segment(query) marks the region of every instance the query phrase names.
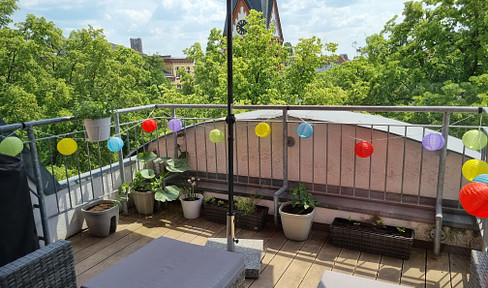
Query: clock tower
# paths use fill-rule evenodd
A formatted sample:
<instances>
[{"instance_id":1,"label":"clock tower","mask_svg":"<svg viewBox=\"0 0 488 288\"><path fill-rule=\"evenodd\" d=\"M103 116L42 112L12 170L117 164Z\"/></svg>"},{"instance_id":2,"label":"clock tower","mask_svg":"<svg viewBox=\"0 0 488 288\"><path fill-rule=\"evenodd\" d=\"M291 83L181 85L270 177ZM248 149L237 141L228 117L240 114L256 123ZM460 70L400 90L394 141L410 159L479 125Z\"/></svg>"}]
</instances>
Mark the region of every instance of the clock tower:
<instances>
[{"instance_id":1,"label":"clock tower","mask_svg":"<svg viewBox=\"0 0 488 288\"><path fill-rule=\"evenodd\" d=\"M247 22L245 18L249 15L251 8L257 11L263 13L263 18L265 18L265 23L267 28L270 28L272 24L275 27L274 32L274 37L280 41L281 44L284 41L278 9L277 0L233 0L232 3L232 24L233 38L237 35L245 36L246 32L246 26ZM224 27L224 36L226 36L227 27ZM225 25L227 25L227 20Z\"/></svg>"}]
</instances>

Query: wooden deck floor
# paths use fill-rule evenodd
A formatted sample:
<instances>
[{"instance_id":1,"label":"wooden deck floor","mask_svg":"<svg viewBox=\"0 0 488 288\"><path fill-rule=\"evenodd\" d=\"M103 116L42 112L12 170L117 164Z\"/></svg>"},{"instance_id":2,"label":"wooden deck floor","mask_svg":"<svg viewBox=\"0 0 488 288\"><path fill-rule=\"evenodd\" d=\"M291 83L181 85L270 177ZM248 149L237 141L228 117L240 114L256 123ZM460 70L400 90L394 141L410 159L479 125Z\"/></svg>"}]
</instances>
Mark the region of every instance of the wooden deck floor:
<instances>
[{"instance_id":1,"label":"wooden deck floor","mask_svg":"<svg viewBox=\"0 0 488 288\"><path fill-rule=\"evenodd\" d=\"M469 256L443 252L438 258L434 257L432 251L415 247L409 260L404 260L345 249L338 248L329 244L327 231L313 230L308 240L304 242L287 241L281 230L268 222L264 230L257 232L236 228L236 237L244 239L262 239L266 248L266 254L262 261L261 274L258 280L246 279L246 287L302 287L306 288L317 287L323 271L328 270L414 287L467 287L469 276ZM225 237L225 225L209 222L202 217L195 220L187 220L183 218L179 203L170 203L150 219L136 214L120 217L117 232L105 238L98 238L90 236L87 230L68 239L73 243L76 271L79 286L157 237L163 236L204 246L208 237Z\"/></svg>"}]
</instances>

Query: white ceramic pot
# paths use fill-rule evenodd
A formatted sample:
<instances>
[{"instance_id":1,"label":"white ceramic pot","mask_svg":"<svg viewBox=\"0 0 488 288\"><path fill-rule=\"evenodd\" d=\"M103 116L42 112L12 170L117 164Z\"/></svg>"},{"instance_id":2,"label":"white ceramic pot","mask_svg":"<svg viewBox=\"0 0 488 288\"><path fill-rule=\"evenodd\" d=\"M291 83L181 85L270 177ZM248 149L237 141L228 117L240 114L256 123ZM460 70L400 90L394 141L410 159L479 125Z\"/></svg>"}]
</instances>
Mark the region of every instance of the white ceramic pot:
<instances>
[{"instance_id":1,"label":"white ceramic pot","mask_svg":"<svg viewBox=\"0 0 488 288\"><path fill-rule=\"evenodd\" d=\"M109 118L95 119L84 119L84 124L88 137L88 141L91 142L98 142L107 140L110 136L110 129L111 117L107 117Z\"/></svg>"},{"instance_id":2,"label":"white ceramic pot","mask_svg":"<svg viewBox=\"0 0 488 288\"><path fill-rule=\"evenodd\" d=\"M192 201L188 201L184 200L186 198L186 194L179 197L180 201L182 205L184 217L188 219L194 219L199 217L200 215L203 197L203 195L198 193L196 193L197 200Z\"/></svg>"},{"instance_id":3,"label":"white ceramic pot","mask_svg":"<svg viewBox=\"0 0 488 288\"><path fill-rule=\"evenodd\" d=\"M302 215L298 214L289 213L282 211L283 207L291 204L291 202L285 202L280 206L279 211L281 218L282 225L285 237L290 240L297 241L304 241L307 239L310 232L313 220L313 216L315 211L315 206L311 213Z\"/></svg>"}]
</instances>

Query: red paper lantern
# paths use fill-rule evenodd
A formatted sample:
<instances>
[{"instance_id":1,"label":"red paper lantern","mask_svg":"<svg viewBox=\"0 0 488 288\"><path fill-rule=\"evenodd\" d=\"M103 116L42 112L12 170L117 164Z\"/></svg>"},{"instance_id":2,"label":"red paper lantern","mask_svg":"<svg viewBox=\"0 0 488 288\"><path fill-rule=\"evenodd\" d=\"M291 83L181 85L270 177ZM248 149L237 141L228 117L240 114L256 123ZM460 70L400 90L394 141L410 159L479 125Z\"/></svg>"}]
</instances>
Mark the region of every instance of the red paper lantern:
<instances>
[{"instance_id":1,"label":"red paper lantern","mask_svg":"<svg viewBox=\"0 0 488 288\"><path fill-rule=\"evenodd\" d=\"M484 218L488 217L488 185L483 183L475 182L471 182L464 186L461 190L459 196L459 200L463 208L470 214L474 216Z\"/></svg>"},{"instance_id":2,"label":"red paper lantern","mask_svg":"<svg viewBox=\"0 0 488 288\"><path fill-rule=\"evenodd\" d=\"M364 141L357 143L354 150L355 150L356 155L363 158L371 156L374 151L374 147L373 146L370 142Z\"/></svg>"},{"instance_id":3,"label":"red paper lantern","mask_svg":"<svg viewBox=\"0 0 488 288\"><path fill-rule=\"evenodd\" d=\"M146 119L142 124L142 129L147 132L153 132L157 127L157 122L155 120L151 119Z\"/></svg>"}]
</instances>

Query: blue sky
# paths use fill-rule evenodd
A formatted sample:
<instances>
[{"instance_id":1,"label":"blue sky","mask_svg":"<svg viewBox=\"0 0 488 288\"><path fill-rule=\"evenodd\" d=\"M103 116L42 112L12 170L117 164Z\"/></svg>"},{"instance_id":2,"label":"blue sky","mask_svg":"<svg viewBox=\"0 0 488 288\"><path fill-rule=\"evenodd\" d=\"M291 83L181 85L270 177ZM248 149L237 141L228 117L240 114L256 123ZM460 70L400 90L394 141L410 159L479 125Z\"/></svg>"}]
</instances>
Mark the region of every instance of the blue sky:
<instances>
[{"instance_id":1,"label":"blue sky","mask_svg":"<svg viewBox=\"0 0 488 288\"><path fill-rule=\"evenodd\" d=\"M142 38L144 54L172 55L174 57L184 56L183 50L199 41L204 48L211 28L223 29L225 20L226 0L58 0L18 0L19 9L13 16L15 22L23 21L28 13L54 22L68 36L71 31L86 28L90 25L104 30L107 40L113 43L130 47L129 38ZM351 59L357 55L352 45L356 41L358 46L365 46L365 37L380 32L386 22L396 15L401 16L404 0L277 0L285 41L296 45L299 38L308 38L316 36L327 42L339 43L337 54L348 54Z\"/></svg>"}]
</instances>

